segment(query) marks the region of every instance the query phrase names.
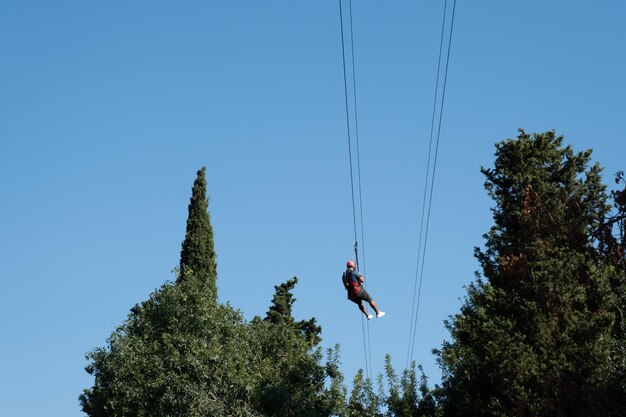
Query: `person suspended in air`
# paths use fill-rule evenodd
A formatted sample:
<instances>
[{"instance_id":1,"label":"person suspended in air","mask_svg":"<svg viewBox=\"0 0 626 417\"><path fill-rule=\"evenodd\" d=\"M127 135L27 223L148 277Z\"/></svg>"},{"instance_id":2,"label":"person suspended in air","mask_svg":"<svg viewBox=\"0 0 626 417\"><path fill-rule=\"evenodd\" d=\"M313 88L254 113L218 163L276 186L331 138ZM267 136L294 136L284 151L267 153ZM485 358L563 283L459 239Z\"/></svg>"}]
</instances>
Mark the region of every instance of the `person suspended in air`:
<instances>
[{"instance_id":1,"label":"person suspended in air","mask_svg":"<svg viewBox=\"0 0 626 417\"><path fill-rule=\"evenodd\" d=\"M368 294L363 286L364 278L356 269L356 263L350 259L346 265L347 269L342 276L342 281L344 286L347 291L347 298L358 305L360 310L365 314L369 321L374 315L369 314L366 307L363 303L365 300L373 308L378 318L383 317L386 313L381 311L376 304L369 294Z\"/></svg>"}]
</instances>

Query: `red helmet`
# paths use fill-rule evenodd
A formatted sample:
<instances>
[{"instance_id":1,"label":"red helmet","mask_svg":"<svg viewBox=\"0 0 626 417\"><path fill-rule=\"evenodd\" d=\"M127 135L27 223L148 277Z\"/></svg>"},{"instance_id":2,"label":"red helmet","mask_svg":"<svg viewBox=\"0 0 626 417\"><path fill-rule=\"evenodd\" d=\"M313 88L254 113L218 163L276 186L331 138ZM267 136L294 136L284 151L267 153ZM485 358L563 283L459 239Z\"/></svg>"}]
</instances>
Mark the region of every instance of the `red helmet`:
<instances>
[{"instance_id":1,"label":"red helmet","mask_svg":"<svg viewBox=\"0 0 626 417\"><path fill-rule=\"evenodd\" d=\"M348 260L346 266L349 268L355 268L356 266L355 262L351 260Z\"/></svg>"}]
</instances>

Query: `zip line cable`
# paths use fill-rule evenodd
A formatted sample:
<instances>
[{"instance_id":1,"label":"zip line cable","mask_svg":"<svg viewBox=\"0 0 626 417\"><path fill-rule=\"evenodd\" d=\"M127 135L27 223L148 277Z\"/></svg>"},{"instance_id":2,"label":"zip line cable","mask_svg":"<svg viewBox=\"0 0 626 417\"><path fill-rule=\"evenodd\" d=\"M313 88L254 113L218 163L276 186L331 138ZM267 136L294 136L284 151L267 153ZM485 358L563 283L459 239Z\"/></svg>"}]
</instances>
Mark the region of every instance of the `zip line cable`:
<instances>
[{"instance_id":1,"label":"zip line cable","mask_svg":"<svg viewBox=\"0 0 626 417\"><path fill-rule=\"evenodd\" d=\"M363 275L367 276L366 267L365 247L364 224L364 215L362 199L363 192L362 191L360 154L358 120L357 92L356 83L356 65L354 41L353 19L352 8L352 0L349 0L349 13L350 33L351 47L352 69L353 98L356 151L357 163L358 192L359 204L361 241L362 251L362 267ZM371 369L371 345L369 321L364 323L367 336L367 361L369 365L369 369ZM368 371L367 377L371 379L371 375ZM366 283L362 284L366 289ZM364 322L363 317L361 317L362 323Z\"/></svg>"},{"instance_id":2,"label":"zip line cable","mask_svg":"<svg viewBox=\"0 0 626 417\"><path fill-rule=\"evenodd\" d=\"M440 76L441 70L442 53L444 42L445 27L447 7L447 0L444 4L443 16L441 26L440 42L436 78L435 89L433 99L431 125L430 130L427 163L425 174L424 189L419 230L418 249L418 253L414 284L412 304L411 321L409 329L409 337L406 368L408 369L412 351L413 331L414 323L416 319L415 315L418 278L418 273L420 265L420 256L422 249L423 235L428 186L430 175L430 170L434 129L436 117L436 106L438 97Z\"/></svg>"},{"instance_id":3,"label":"zip line cable","mask_svg":"<svg viewBox=\"0 0 626 417\"><path fill-rule=\"evenodd\" d=\"M350 178L352 205L354 232L355 242L358 242L356 220L356 212L354 188L352 153L352 145L350 124L349 107L348 94L346 65L344 36L343 17L342 0L339 0L340 25L341 35L342 56L345 105L346 120L349 156ZM355 250L355 256L356 254L356 248Z\"/></svg>"},{"instance_id":4,"label":"zip line cable","mask_svg":"<svg viewBox=\"0 0 626 417\"><path fill-rule=\"evenodd\" d=\"M365 266L365 249L364 226L364 222L362 198L361 168L360 155L358 121L357 93L356 84L356 69L355 71L356 64L355 55L352 11L352 0L349 0L349 11L351 44L352 70L353 99L355 126L355 139L356 145L357 167L358 188L359 202L360 222L362 250L363 268L363 274L366 275Z\"/></svg>"},{"instance_id":5,"label":"zip line cable","mask_svg":"<svg viewBox=\"0 0 626 417\"><path fill-rule=\"evenodd\" d=\"M409 342L409 346L410 354L407 359L407 369L408 363L413 357L419 312L425 259L429 228L435 177L437 163L441 129L444 107L450 57L455 17L456 5L456 0L454 0L453 4L449 35L448 39L447 52L439 113L435 148L435 152L433 160L433 165L428 202L428 207L426 217L426 225L422 247L421 242L421 225L420 228L421 266L420 263L420 256L418 248L418 267L416 270L416 284L419 269L419 285L417 293L417 303L413 302L415 308L414 320L412 315L411 329L412 338ZM435 92L435 100L433 106L433 123L435 118L435 112L437 96L437 91L441 59L441 55L443 40L443 35L440 42L440 48L437 81L437 86ZM444 16L442 24L442 36L445 23L447 0L444 6ZM432 143L433 125L431 123L431 145ZM431 150L429 145L429 162ZM428 181L428 172L426 181ZM414 299L415 297L415 288L414 290Z\"/></svg>"},{"instance_id":6,"label":"zip line cable","mask_svg":"<svg viewBox=\"0 0 626 417\"><path fill-rule=\"evenodd\" d=\"M455 16L456 4L456 0L454 0L450 28L446 61L444 73L444 79L439 114L437 132L435 151L432 174L431 179L429 201L426 218L426 228L424 236L424 243L422 248L421 263L417 301L415 313L415 320L413 324L413 339L410 357L413 358L414 341L416 334L421 296L421 289L423 280L424 266L428 237L433 194L435 177L438 155L439 144L445 99L445 95L446 89L451 47Z\"/></svg>"},{"instance_id":7,"label":"zip line cable","mask_svg":"<svg viewBox=\"0 0 626 417\"><path fill-rule=\"evenodd\" d=\"M350 117L348 93L348 87L346 59L344 35L343 14L342 0L339 0L340 23L342 54L345 105L349 158L350 176L352 207L355 244L355 260L357 268L359 268L358 257L358 243L357 220L355 197L354 176L354 171L352 157L352 138L350 126ZM349 7L351 46L353 89L353 95L355 126L358 185L360 215L361 235L363 238L363 220L361 190L360 162L358 138L358 122L356 108L356 88L353 33L352 18L352 2L349 0ZM367 376L370 377L370 366L371 360L370 351L369 322L366 333L363 317L361 317L362 330L366 369Z\"/></svg>"}]
</instances>

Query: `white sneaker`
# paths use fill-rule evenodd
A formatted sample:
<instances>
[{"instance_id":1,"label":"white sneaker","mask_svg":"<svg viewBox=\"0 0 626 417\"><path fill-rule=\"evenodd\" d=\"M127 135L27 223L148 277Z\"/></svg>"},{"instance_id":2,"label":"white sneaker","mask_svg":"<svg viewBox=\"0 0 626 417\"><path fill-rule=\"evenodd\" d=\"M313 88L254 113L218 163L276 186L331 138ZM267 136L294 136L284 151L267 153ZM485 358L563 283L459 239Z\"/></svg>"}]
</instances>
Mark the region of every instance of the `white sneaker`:
<instances>
[{"instance_id":1,"label":"white sneaker","mask_svg":"<svg viewBox=\"0 0 626 417\"><path fill-rule=\"evenodd\" d=\"M381 313L380 311L377 315L377 318L379 318L383 317L386 313L381 311Z\"/></svg>"},{"instance_id":2,"label":"white sneaker","mask_svg":"<svg viewBox=\"0 0 626 417\"><path fill-rule=\"evenodd\" d=\"M369 320L373 318L373 315L369 314L368 313L367 318Z\"/></svg>"}]
</instances>

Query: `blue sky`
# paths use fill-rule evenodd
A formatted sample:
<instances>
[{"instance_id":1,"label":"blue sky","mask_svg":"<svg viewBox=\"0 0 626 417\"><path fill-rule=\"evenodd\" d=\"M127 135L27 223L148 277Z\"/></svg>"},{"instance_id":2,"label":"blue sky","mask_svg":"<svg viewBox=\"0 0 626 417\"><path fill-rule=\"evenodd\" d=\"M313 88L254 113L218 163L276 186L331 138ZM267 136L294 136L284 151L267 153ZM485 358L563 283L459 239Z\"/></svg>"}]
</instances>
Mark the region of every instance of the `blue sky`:
<instances>
[{"instance_id":1,"label":"blue sky","mask_svg":"<svg viewBox=\"0 0 626 417\"><path fill-rule=\"evenodd\" d=\"M125 319L129 309L168 279L178 260L192 184L197 170L206 165L210 207L218 255L219 299L240 309L248 319L266 313L275 285L298 275L296 318L316 317L323 328L324 346L342 345L342 368L348 381L364 363L360 315L347 300L338 280L346 260L352 257L353 234L337 1L109 2L8 0L0 4L0 262L0 313L3 335L0 345L0 416L80 416L77 395L94 382L84 371L86 351L104 345L112 330ZM484 191L479 166L492 166L495 141L515 136L521 126L531 133L554 129L578 150L594 148L594 160L604 165L607 184L614 172L626 169L624 53L626 5L620 1L531 0L519 2L458 0L414 358L435 383L441 377L431 352L448 336L441 321L458 311L464 291L478 265L471 254L491 225L490 202ZM381 371L385 353L390 353L397 368L406 364L421 207L443 1L353 1L365 239L367 287L388 316L369 324L373 375Z\"/></svg>"}]
</instances>

